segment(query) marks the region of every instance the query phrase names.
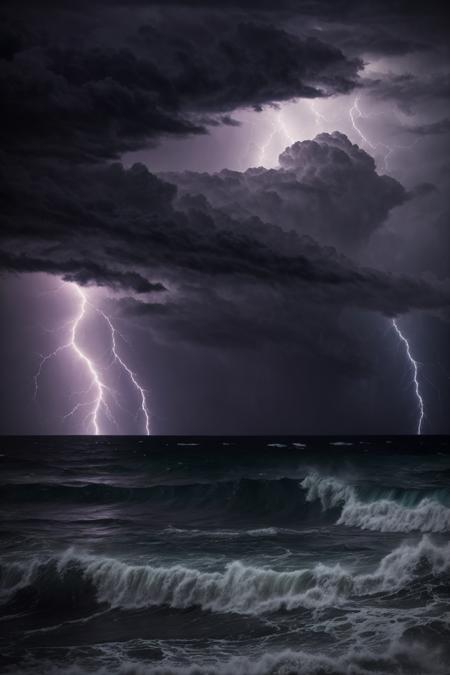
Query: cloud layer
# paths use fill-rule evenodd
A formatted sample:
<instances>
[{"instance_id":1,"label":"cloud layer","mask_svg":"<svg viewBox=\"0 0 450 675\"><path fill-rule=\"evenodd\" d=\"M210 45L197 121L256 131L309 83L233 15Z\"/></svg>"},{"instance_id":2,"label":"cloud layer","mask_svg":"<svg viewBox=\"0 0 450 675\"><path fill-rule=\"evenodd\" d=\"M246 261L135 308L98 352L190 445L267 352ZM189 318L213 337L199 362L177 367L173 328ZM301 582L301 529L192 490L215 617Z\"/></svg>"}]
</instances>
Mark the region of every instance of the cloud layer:
<instances>
[{"instance_id":1,"label":"cloud layer","mask_svg":"<svg viewBox=\"0 0 450 675\"><path fill-rule=\"evenodd\" d=\"M89 19L89 13L68 24L72 15L49 14L53 23L43 26L22 25L14 12L2 29L0 59L0 85L3 95L1 114L2 148L28 156L69 158L78 162L120 157L121 153L148 145L162 136L204 133L208 124L220 122L220 115L242 107L257 107L298 97L320 97L352 90L362 63L356 58L347 59L340 50L314 38L303 39L264 23L214 17L209 20L174 19L165 21L151 15L137 23L132 14L125 15L122 23L111 24L110 15L98 16L94 11ZM105 27L98 25L102 18L107 22ZM39 21L45 23L45 11Z\"/></svg>"},{"instance_id":2,"label":"cloud layer","mask_svg":"<svg viewBox=\"0 0 450 675\"><path fill-rule=\"evenodd\" d=\"M408 2L335 0L262 2L235 0L231 3L177 1L155 2L108 0L75 3L49 1L12 3L2 9L0 36L1 137L0 176L0 268L4 273L45 272L79 284L105 287L111 314L149 332L160 350L171 352L158 389L162 398L174 360L190 383L216 359L233 352L220 374L234 384L241 379L243 400L246 381L257 383L264 367L285 399L277 408L279 419L295 421L298 382L302 380L304 402L311 395L308 416L321 431L320 406L326 406L331 421L342 382L374 381L380 344L369 346L373 316L389 317L422 308L442 317L449 305L445 243L448 237L444 171L409 182L381 174L370 155L338 131L292 144L280 154L279 167L205 173L185 172L181 154L178 171L164 174L140 163L126 169L130 151L169 153L172 144L189 135L194 148L210 134L226 139L241 118L296 99L341 101L344 110L349 94L365 96L390 112L392 134L400 127L400 147L410 142L444 144L449 128L445 105L449 88L444 64L446 25L433 0L424 7ZM186 396L177 405L172 399L182 388L175 376L167 398L182 420ZM249 406L237 396L234 414L244 419L235 428L245 432ZM195 351L198 366L192 373L180 358L184 349ZM212 391L217 377L207 373L197 391ZM253 416L268 418L274 402L269 398ZM436 104L430 114L414 117L432 99ZM376 128L377 119L360 120L362 128ZM219 422L220 406L215 406L207 418ZM265 351L265 367L254 355ZM347 404L351 408L354 390L349 387ZM396 119L401 109L410 123ZM151 360L145 350L140 366ZM252 395L261 387L249 385Z\"/></svg>"},{"instance_id":3,"label":"cloud layer","mask_svg":"<svg viewBox=\"0 0 450 675\"><path fill-rule=\"evenodd\" d=\"M243 173L224 171L217 175L183 173L159 178L139 164L127 170L119 164L78 167L43 165L40 177L22 172L21 182L12 182L7 172L3 179L10 201L4 213L2 266L11 271L46 271L77 282L119 287L140 293L159 292L170 286L169 299L207 287L220 293L236 293L242 303L244 288L275 288L280 295L290 291L304 302L357 307L376 310L391 315L414 308L434 308L447 305L448 293L420 280L404 279L366 268L338 251L368 240L373 230L378 229L391 209L406 200L406 192L394 179L377 175L372 159L342 134L321 134L314 140L295 144L281 154L279 170L252 169ZM333 241L340 249L328 246Z\"/></svg>"}]
</instances>

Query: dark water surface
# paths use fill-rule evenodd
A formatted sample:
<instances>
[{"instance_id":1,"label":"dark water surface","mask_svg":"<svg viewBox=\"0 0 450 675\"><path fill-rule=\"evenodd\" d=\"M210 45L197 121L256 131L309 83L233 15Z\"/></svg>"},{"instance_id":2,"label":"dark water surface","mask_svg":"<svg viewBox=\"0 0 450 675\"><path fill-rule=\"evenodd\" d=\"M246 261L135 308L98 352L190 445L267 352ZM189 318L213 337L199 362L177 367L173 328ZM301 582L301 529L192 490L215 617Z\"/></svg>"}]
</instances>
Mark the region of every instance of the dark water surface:
<instances>
[{"instance_id":1,"label":"dark water surface","mask_svg":"<svg viewBox=\"0 0 450 675\"><path fill-rule=\"evenodd\" d=\"M86 673L226 675L363 674L450 674L450 446L447 438L151 438L29 437L0 439L1 562L0 571L0 671L7 673Z\"/></svg>"}]
</instances>

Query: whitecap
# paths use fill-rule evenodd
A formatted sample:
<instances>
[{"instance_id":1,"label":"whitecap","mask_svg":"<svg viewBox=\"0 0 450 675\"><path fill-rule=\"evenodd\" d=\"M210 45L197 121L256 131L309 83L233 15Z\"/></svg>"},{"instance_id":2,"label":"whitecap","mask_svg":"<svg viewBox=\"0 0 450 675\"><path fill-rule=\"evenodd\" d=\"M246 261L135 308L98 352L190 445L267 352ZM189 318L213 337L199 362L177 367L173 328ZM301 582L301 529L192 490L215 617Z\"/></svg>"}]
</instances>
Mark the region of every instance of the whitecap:
<instances>
[{"instance_id":1,"label":"whitecap","mask_svg":"<svg viewBox=\"0 0 450 675\"><path fill-rule=\"evenodd\" d=\"M342 508L337 524L384 532L442 532L450 530L450 509L431 496L424 496L416 505L412 506L393 500L386 496L369 501L364 501L359 498L356 489L333 477L324 477L317 473L311 473L306 476L301 485L307 492L306 501L320 500L324 510L338 507Z\"/></svg>"},{"instance_id":2,"label":"whitecap","mask_svg":"<svg viewBox=\"0 0 450 675\"><path fill-rule=\"evenodd\" d=\"M313 609L341 605L353 598L382 593L392 593L406 588L424 575L439 577L450 572L450 544L438 546L425 535L418 543L404 543L383 558L373 572L362 574L339 564L332 565L318 564L311 568L288 571L278 571L269 568L246 565L238 561L229 562L222 571L204 571L180 565L169 566L133 565L111 558L79 554L72 550L46 562L37 559L22 569L28 585L38 586L45 595L45 588L52 583L51 574L58 574L60 583L72 583L77 571L78 584L94 586L97 601L113 608L136 609L154 606L168 606L179 609L198 607L212 612L256 615L301 607Z\"/></svg>"}]
</instances>

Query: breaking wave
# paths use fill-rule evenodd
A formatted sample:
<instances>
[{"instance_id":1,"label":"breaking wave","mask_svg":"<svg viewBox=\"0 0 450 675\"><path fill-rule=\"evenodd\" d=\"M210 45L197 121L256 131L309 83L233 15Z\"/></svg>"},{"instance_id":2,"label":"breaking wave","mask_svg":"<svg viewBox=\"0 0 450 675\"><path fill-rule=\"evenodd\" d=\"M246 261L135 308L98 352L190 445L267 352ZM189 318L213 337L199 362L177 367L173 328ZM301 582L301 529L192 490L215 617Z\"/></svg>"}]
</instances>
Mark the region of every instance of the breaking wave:
<instances>
[{"instance_id":1,"label":"breaking wave","mask_svg":"<svg viewBox=\"0 0 450 675\"><path fill-rule=\"evenodd\" d=\"M385 532L444 532L450 530L450 494L444 490L372 490L365 492L331 476L324 476L312 471L302 481L292 478L243 478L235 480L185 484L185 483L129 487L100 484L71 485L25 484L0 487L0 502L104 504L112 503L131 504L142 503L151 504L155 513L161 512L170 523L169 513L201 512L224 513L232 518L237 514L240 520L243 515L255 518L255 527L246 532L276 532L270 525L278 526L278 533L287 525L295 529L308 523L312 525L335 523ZM234 535L224 529L221 536L216 530L212 536L227 538ZM190 536L204 536L192 531Z\"/></svg>"},{"instance_id":2,"label":"breaking wave","mask_svg":"<svg viewBox=\"0 0 450 675\"><path fill-rule=\"evenodd\" d=\"M76 665L67 666L63 668L53 667L45 671L47 675L272 675L404 675L447 675L445 659L440 651L423 645L400 642L392 645L381 654L376 654L359 650L359 653L352 652L336 657L286 649L276 652L266 652L256 657L236 656L221 662L211 662L207 664L197 664L193 662L189 665L173 664L169 662L157 664L125 662L116 667L102 667L94 671L85 669ZM14 670L14 675L36 675L37 670Z\"/></svg>"},{"instance_id":3,"label":"breaking wave","mask_svg":"<svg viewBox=\"0 0 450 675\"><path fill-rule=\"evenodd\" d=\"M438 493L427 496L404 492L400 494L390 491L376 495L368 495L366 499L361 499L356 489L332 477L324 477L316 473L311 473L301 482L301 486L307 491L306 500L310 502L317 500L321 502L323 510L342 508L337 524L358 527L369 530L375 530L383 532L410 532L414 531L431 532L442 532L450 530L450 509L440 502Z\"/></svg>"},{"instance_id":4,"label":"breaking wave","mask_svg":"<svg viewBox=\"0 0 450 675\"><path fill-rule=\"evenodd\" d=\"M311 609L339 605L352 598L383 593L389 594L410 588L415 582L434 577L443 582L450 572L450 544L436 545L425 534L419 542L403 544L384 557L373 572L364 574L355 572L338 564L331 566L318 563L314 568L291 571L281 571L244 565L237 561L228 564L223 571L207 572L179 565L171 566L129 565L116 559L78 554L71 549L61 556L45 560L34 560L27 565L2 566L1 577L3 598L19 600L24 594L27 604L34 603L47 607L57 604L64 606L100 604L119 609L131 609L158 606L168 606L178 609L193 607L220 613L260 614L303 607Z\"/></svg>"}]
</instances>

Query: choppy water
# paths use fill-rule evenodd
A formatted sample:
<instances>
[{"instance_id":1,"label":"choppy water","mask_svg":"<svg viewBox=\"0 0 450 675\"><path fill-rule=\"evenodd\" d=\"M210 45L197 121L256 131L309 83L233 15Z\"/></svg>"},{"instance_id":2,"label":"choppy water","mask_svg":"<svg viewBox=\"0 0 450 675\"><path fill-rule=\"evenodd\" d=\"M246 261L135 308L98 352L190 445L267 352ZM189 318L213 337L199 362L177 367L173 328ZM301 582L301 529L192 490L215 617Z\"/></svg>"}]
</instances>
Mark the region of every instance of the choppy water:
<instances>
[{"instance_id":1,"label":"choppy water","mask_svg":"<svg viewBox=\"0 0 450 675\"><path fill-rule=\"evenodd\" d=\"M7 673L88 673L225 675L364 674L388 673L449 675L450 666L450 447L444 438L264 439L17 438L1 440L0 668Z\"/></svg>"}]
</instances>

